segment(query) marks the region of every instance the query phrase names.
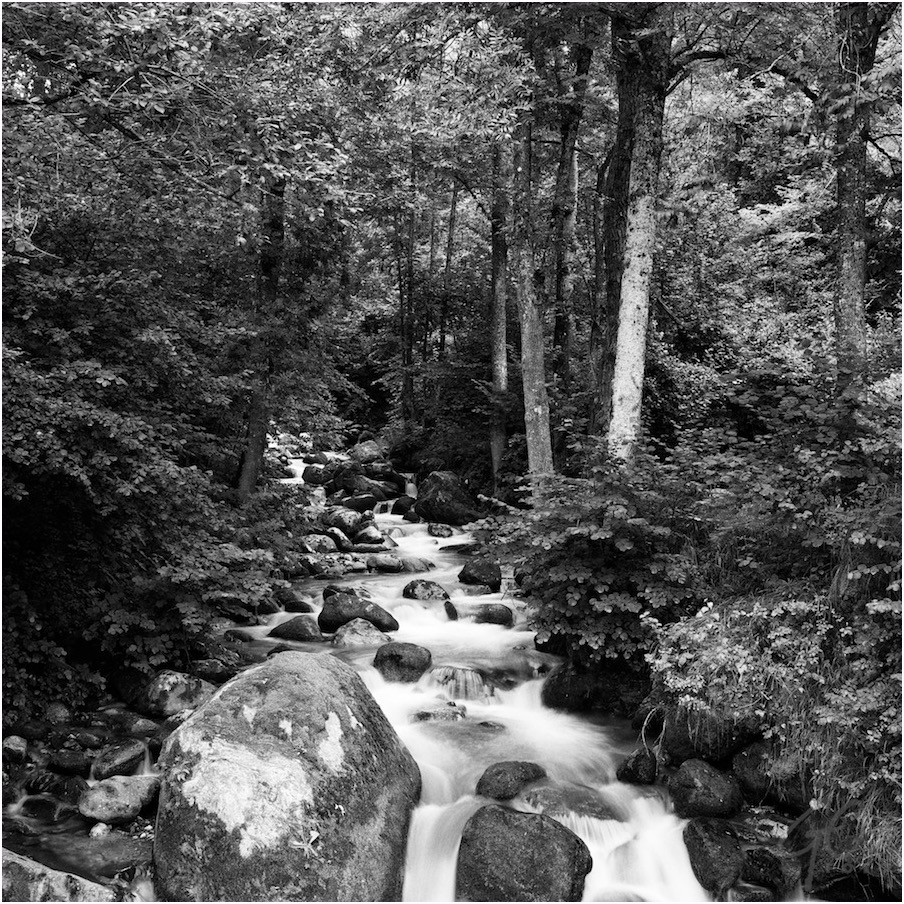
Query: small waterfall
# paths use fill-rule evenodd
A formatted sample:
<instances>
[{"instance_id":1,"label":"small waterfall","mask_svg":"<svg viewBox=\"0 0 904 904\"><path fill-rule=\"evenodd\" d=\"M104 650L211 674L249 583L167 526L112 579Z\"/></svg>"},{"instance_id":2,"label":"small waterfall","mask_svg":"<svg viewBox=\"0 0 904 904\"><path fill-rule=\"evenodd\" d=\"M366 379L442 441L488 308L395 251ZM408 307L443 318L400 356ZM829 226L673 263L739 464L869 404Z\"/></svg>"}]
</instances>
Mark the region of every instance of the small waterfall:
<instances>
[{"instance_id":1,"label":"small waterfall","mask_svg":"<svg viewBox=\"0 0 904 904\"><path fill-rule=\"evenodd\" d=\"M393 499L392 500L382 501L377 503L374 508L374 516L390 514L394 503Z\"/></svg>"},{"instance_id":2,"label":"small waterfall","mask_svg":"<svg viewBox=\"0 0 904 904\"><path fill-rule=\"evenodd\" d=\"M430 673L430 679L433 684L442 688L446 696L451 700L472 700L487 703L496 698L494 688L488 684L480 672L472 668L452 666L435 667Z\"/></svg>"},{"instance_id":3,"label":"small waterfall","mask_svg":"<svg viewBox=\"0 0 904 904\"><path fill-rule=\"evenodd\" d=\"M485 802L479 798L468 796L449 806L422 804L414 811L409 832L402 900L406 902L415 901L454 901L457 859L463 829L468 820Z\"/></svg>"}]
</instances>

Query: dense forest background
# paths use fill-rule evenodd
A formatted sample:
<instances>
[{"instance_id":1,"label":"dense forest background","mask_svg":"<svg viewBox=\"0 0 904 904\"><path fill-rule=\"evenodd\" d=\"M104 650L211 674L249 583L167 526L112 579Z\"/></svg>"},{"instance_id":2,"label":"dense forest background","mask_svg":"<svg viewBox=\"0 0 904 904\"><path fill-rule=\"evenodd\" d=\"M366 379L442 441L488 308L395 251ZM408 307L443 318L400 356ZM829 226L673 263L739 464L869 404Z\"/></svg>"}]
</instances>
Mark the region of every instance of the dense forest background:
<instances>
[{"instance_id":1,"label":"dense forest background","mask_svg":"<svg viewBox=\"0 0 904 904\"><path fill-rule=\"evenodd\" d=\"M842 837L852 865L888 877L900 872L900 307L901 297L900 12L895 4L73 4L3 4L4 719L20 717L59 697L81 706L121 667L150 671L200 655L215 600L228 592L256 600L271 592L305 527L305 489L279 484L266 436L308 434L317 450L378 436L401 471L454 470L488 498L479 536L517 569L541 642L553 642L579 668L646 670L691 710L721 709L756 719L813 778L815 808Z\"/></svg>"}]
</instances>

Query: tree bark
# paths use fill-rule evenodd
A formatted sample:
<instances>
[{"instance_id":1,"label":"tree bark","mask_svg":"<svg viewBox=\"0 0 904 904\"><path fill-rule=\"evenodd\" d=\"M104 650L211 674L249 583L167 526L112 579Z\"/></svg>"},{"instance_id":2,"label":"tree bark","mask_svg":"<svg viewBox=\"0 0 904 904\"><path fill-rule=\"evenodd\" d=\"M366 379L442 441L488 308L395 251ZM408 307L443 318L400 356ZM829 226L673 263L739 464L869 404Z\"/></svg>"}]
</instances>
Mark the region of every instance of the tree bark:
<instances>
[{"instance_id":1,"label":"tree bark","mask_svg":"<svg viewBox=\"0 0 904 904\"><path fill-rule=\"evenodd\" d=\"M493 194L491 208L491 335L492 407L489 439L493 479L493 493L497 491L497 480L507 441L505 399L508 389L507 334L507 283L508 245L506 231L510 205L508 193L510 188L511 173L508 158L498 144L493 147Z\"/></svg>"},{"instance_id":2,"label":"tree bark","mask_svg":"<svg viewBox=\"0 0 904 904\"><path fill-rule=\"evenodd\" d=\"M572 48L575 65L575 74L567 102L562 104L560 131L560 151L555 192L552 207L555 248L554 280L555 298L554 346L558 351L555 360L556 373L567 383L570 377L574 324L572 301L575 251L574 240L577 200L577 165L576 150L577 138L583 114L593 48L583 44L575 44Z\"/></svg>"},{"instance_id":3,"label":"tree bark","mask_svg":"<svg viewBox=\"0 0 904 904\"><path fill-rule=\"evenodd\" d=\"M873 67L880 34L894 7L889 4L872 5L860 2L843 2L836 7L836 22L839 39L839 79L848 92L848 102L837 116L837 242L838 284L834 301L834 318L836 334L837 388L842 393L849 385L863 383L868 377L868 339L865 310L866 265L867 261L866 210L866 140L870 125L870 103L863 96L863 80Z\"/></svg>"},{"instance_id":4,"label":"tree bark","mask_svg":"<svg viewBox=\"0 0 904 904\"><path fill-rule=\"evenodd\" d=\"M620 22L613 18L613 34L622 38L619 47L637 89L633 145L630 160L629 192L619 306L615 362L612 381L612 411L608 432L608 448L611 455L623 461L629 460L635 452L641 429L641 409L645 362L650 291L656 235L656 207L662 144L662 131L669 66L670 34L665 22L659 19L641 33L635 29L626 35Z\"/></svg>"},{"instance_id":5,"label":"tree bark","mask_svg":"<svg viewBox=\"0 0 904 904\"><path fill-rule=\"evenodd\" d=\"M535 261L530 231L531 213L531 128L528 124L520 126L514 147L512 256L514 266L516 295L519 314L521 342L521 356L528 466L534 499L538 499L541 492L542 476L553 474L553 465L544 354L544 340L541 314L534 283Z\"/></svg>"},{"instance_id":6,"label":"tree bark","mask_svg":"<svg viewBox=\"0 0 904 904\"><path fill-rule=\"evenodd\" d=\"M629 57L625 59L620 49L630 37L630 27L622 18L615 16L611 21L613 58L623 60L617 72L618 116L615 141L605 178L604 199L602 205L602 258L599 268L604 275L597 286L593 318L597 324L596 342L591 351L591 359L596 361L594 392L589 428L591 435L605 435L608 431L612 410L612 382L614 373L627 219L631 165L638 97L643 76L642 67Z\"/></svg>"},{"instance_id":7,"label":"tree bark","mask_svg":"<svg viewBox=\"0 0 904 904\"><path fill-rule=\"evenodd\" d=\"M258 303L256 312L259 332L252 351L252 360L257 373L256 384L252 390L248 410L246 444L240 461L236 487L236 498L239 505L245 505L253 492L261 472L266 449L270 409L270 386L274 367L267 334L272 327L285 251L285 179L267 176L263 190L261 218L261 247L259 261Z\"/></svg>"},{"instance_id":8,"label":"tree bark","mask_svg":"<svg viewBox=\"0 0 904 904\"><path fill-rule=\"evenodd\" d=\"M592 221L594 260L591 306L591 322L589 348L589 364L593 394L588 422L588 434L594 435L598 432L599 410L598 400L600 388L602 384L603 362L603 346L606 334L606 273L605 246L603 231L603 210L605 202L606 175L613 155L614 147L597 169L593 206Z\"/></svg>"},{"instance_id":9,"label":"tree bark","mask_svg":"<svg viewBox=\"0 0 904 904\"><path fill-rule=\"evenodd\" d=\"M449 290L457 207L458 193L458 183L454 182L453 186L448 225L447 241L443 279L443 295L441 303L440 322L439 358L444 361L445 353Z\"/></svg>"}]
</instances>

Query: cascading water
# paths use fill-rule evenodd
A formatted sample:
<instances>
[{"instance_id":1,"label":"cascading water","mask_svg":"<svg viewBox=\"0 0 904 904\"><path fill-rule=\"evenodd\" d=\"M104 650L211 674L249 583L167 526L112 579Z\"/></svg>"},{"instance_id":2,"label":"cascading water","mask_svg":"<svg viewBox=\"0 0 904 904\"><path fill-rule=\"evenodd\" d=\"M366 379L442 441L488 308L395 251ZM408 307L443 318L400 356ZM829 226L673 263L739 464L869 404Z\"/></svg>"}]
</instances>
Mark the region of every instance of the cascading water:
<instances>
[{"instance_id":1,"label":"cascading water","mask_svg":"<svg viewBox=\"0 0 904 904\"><path fill-rule=\"evenodd\" d=\"M540 701L543 675L558 659L535 651L532 634L518 615L513 629L467 619L449 620L441 602L403 599L402 591L412 574L351 576L343 582L367 590L371 599L394 615L400 626L393 640L418 644L432 651L433 667L415 684L386 682L371 664L376 647L331 650L355 667L421 768L423 790L410 827L403 896L405 901L450 901L455 899L456 861L463 828L470 816L489 801L475 795L477 781L488 766L504 760L534 761L545 768L555 803L529 790L509 803L519 810L547 813L573 831L586 842L595 862L585 882L584 901L710 901L693 874L682 838L683 821L673 815L664 791L624 785L615 780L615 766L634 743L622 723L606 723L545 708ZM438 566L425 577L445 587L454 603L501 602L517 609L513 600L500 593L471 597L456 579L465 559L454 550L471 539L464 533L443 541L429 536L424 525L410 524L398 516L378 514L378 525L398 542L398 554L428 559ZM293 616L276 614L267 625L250 630L263 638L277 622ZM435 712L452 704L455 712Z\"/></svg>"}]
</instances>

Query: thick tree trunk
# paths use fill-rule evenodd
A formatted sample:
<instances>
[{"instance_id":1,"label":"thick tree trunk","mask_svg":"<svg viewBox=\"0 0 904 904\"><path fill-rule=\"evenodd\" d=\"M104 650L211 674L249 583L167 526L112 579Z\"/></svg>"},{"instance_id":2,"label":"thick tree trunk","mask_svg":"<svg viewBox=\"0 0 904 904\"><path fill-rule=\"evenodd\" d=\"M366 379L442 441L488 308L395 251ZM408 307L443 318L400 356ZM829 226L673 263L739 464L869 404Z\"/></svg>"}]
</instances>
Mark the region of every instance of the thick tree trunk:
<instances>
[{"instance_id":1,"label":"thick tree trunk","mask_svg":"<svg viewBox=\"0 0 904 904\"><path fill-rule=\"evenodd\" d=\"M534 499L538 498L541 490L542 476L553 474L553 465L544 355L544 340L541 314L534 283L535 262L530 232L531 204L531 132L529 124L521 127L515 141L514 170L512 254L520 325L522 375L529 474L532 480Z\"/></svg>"},{"instance_id":2,"label":"thick tree trunk","mask_svg":"<svg viewBox=\"0 0 904 904\"><path fill-rule=\"evenodd\" d=\"M453 253L458 194L458 185L456 181L453 186L448 225L447 242L444 267L443 282L443 296L441 301L439 355L440 361L445 358L446 337L448 310L448 304L451 268Z\"/></svg>"},{"instance_id":3,"label":"thick tree trunk","mask_svg":"<svg viewBox=\"0 0 904 904\"><path fill-rule=\"evenodd\" d=\"M868 343L865 310L866 262L866 139L870 125L870 102L863 97L863 78L873 68L879 36L890 14L883 3L871 13L870 4L859 2L844 2L836 7L836 21L839 38L839 78L849 94L850 101L837 117L837 238L838 284L835 296L834 315L836 333L837 387L840 392L853 383L861 383L868 378Z\"/></svg>"},{"instance_id":4,"label":"thick tree trunk","mask_svg":"<svg viewBox=\"0 0 904 904\"><path fill-rule=\"evenodd\" d=\"M608 433L608 448L611 455L622 460L631 459L640 437L642 395L644 378L650 291L656 235L656 207L662 143L662 130L669 63L670 35L663 22L659 29L646 31L644 37L624 42L621 48L626 56L626 66L639 71L634 137L630 166L629 194L619 308L615 363L612 382L612 410Z\"/></svg>"},{"instance_id":5,"label":"thick tree trunk","mask_svg":"<svg viewBox=\"0 0 904 904\"><path fill-rule=\"evenodd\" d=\"M252 358L258 376L249 401L246 445L241 458L236 486L236 497L239 504L244 505L253 493L261 472L266 448L270 409L270 386L273 369L273 362L266 334L272 325L270 321L274 317L285 250L285 179L268 178L263 189L261 220L261 245L259 267L259 282L257 314L258 327L262 334L255 341Z\"/></svg>"},{"instance_id":6,"label":"thick tree trunk","mask_svg":"<svg viewBox=\"0 0 904 904\"><path fill-rule=\"evenodd\" d=\"M560 151L555 192L552 208L555 248L555 270L554 275L555 297L554 347L558 350L554 360L556 372L567 384L570 374L574 327L572 301L575 251L574 242L577 200L577 169L576 144L583 113L593 48L577 43L572 50L575 66L575 74L566 102L562 104L560 131Z\"/></svg>"},{"instance_id":7,"label":"thick tree trunk","mask_svg":"<svg viewBox=\"0 0 904 904\"><path fill-rule=\"evenodd\" d=\"M612 410L612 382L614 373L626 231L631 161L635 130L635 122L640 86L644 76L641 65L629 58L623 60L617 73L618 117L615 141L605 178L604 201L602 207L602 243L603 253L600 268L604 275L597 288L594 315L597 326L597 340L590 357L597 362L589 430L592 435L605 435L608 431ZM612 17L612 45L615 58L624 58L620 48L630 39L630 28L620 17Z\"/></svg>"},{"instance_id":8,"label":"thick tree trunk","mask_svg":"<svg viewBox=\"0 0 904 904\"><path fill-rule=\"evenodd\" d=\"M508 247L506 231L510 205L508 193L510 189L511 169L506 153L496 144L493 150L493 191L491 215L491 254L492 258L491 287L491 360L493 404L490 427L490 448L493 478L493 493L497 488L497 479L507 442L506 417L504 398L508 391L507 330L507 281Z\"/></svg>"}]
</instances>

